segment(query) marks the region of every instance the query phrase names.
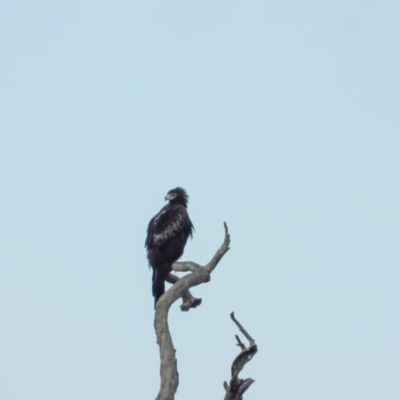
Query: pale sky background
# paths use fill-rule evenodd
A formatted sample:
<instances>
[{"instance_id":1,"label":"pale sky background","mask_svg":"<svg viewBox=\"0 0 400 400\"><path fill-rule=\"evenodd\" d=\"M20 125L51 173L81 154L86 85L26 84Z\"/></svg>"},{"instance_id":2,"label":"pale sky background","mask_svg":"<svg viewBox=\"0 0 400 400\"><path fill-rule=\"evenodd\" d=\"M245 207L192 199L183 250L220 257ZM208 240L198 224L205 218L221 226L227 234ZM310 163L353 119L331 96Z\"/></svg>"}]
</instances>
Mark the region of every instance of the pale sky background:
<instances>
[{"instance_id":1,"label":"pale sky background","mask_svg":"<svg viewBox=\"0 0 400 400\"><path fill-rule=\"evenodd\" d=\"M154 400L159 385L159 360L153 325L153 298L144 247L145 232L149 219L162 208L167 190L180 185L190 193L189 213L197 231L192 242L188 243L183 259L206 263L223 241L223 220L229 224L233 247L217 268L210 283L192 291L204 300L200 308L182 314L177 303L171 311L170 324L177 353L180 383L176 400L223 399L223 381L230 378L230 364L238 352L234 337L238 331L228 317L232 310L259 344L259 352L240 376L256 379L245 400L398 400L400 396L400 296L399 292L400 236L400 5L399 1L187 1L3 1L1 6L0 191L0 400Z\"/></svg>"}]
</instances>

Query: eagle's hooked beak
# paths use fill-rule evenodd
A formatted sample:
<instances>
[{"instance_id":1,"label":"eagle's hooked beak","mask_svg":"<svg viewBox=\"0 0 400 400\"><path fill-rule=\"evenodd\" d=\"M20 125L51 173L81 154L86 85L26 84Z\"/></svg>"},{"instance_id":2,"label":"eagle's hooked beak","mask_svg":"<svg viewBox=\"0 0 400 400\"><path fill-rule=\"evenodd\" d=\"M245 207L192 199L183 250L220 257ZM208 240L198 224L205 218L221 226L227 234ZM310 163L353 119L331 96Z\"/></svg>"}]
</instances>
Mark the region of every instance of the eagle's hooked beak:
<instances>
[{"instance_id":1,"label":"eagle's hooked beak","mask_svg":"<svg viewBox=\"0 0 400 400\"><path fill-rule=\"evenodd\" d=\"M176 198L176 194L174 193L169 193L165 196L165 200L172 200Z\"/></svg>"}]
</instances>

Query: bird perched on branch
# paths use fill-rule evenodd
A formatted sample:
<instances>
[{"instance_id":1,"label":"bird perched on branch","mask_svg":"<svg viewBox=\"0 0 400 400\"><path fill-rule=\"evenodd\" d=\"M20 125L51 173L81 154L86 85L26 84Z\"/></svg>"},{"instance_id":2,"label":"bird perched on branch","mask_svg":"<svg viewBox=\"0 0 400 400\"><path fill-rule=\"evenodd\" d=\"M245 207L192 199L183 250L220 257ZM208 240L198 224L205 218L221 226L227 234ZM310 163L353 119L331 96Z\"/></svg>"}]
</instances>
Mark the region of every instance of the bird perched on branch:
<instances>
[{"instance_id":1,"label":"bird perched on branch","mask_svg":"<svg viewBox=\"0 0 400 400\"><path fill-rule=\"evenodd\" d=\"M187 207L189 196L183 188L178 187L169 191L164 199L170 202L162 208L150 221L148 225L145 246L147 250L147 256L149 263L153 270L152 285L152 291L155 301L155 307L158 300L165 292L165 281L171 270L172 264L182 256L188 237L192 237L194 228L187 211Z\"/></svg>"}]
</instances>

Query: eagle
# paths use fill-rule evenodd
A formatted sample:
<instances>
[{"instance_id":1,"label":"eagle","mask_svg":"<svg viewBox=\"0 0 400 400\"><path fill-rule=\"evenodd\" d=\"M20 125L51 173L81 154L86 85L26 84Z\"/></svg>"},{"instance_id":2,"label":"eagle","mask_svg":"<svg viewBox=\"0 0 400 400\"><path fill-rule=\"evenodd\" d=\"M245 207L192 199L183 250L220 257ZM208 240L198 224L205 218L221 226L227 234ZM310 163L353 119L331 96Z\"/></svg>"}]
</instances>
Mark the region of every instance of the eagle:
<instances>
[{"instance_id":1,"label":"eagle","mask_svg":"<svg viewBox=\"0 0 400 400\"><path fill-rule=\"evenodd\" d=\"M153 269L152 284L152 291L154 298L154 308L159 298L165 293L165 281L171 270L172 264L182 256L188 238L193 236L194 227L189 217L187 210L188 201L189 197L186 191L181 187L177 187L168 192L164 199L170 201L149 221L145 243L149 265Z\"/></svg>"}]
</instances>

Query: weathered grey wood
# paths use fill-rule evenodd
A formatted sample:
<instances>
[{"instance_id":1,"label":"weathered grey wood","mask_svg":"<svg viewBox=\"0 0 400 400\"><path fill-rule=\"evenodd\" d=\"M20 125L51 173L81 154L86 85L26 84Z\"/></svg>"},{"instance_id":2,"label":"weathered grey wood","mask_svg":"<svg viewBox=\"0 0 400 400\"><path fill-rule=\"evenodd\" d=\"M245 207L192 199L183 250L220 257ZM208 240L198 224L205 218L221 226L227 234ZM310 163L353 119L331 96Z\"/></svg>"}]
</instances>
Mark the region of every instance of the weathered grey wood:
<instances>
[{"instance_id":1,"label":"weathered grey wood","mask_svg":"<svg viewBox=\"0 0 400 400\"><path fill-rule=\"evenodd\" d=\"M224 381L225 395L224 400L242 400L244 392L255 382L253 379L249 378L243 380L238 377L239 374L244 367L253 357L257 352L257 347L254 340L236 319L233 312L232 312L230 316L240 330L250 343L249 347L246 347L241 341L238 335L235 335L238 345L242 349L238 356L234 360L231 369L231 377L230 384Z\"/></svg>"},{"instance_id":2,"label":"weathered grey wood","mask_svg":"<svg viewBox=\"0 0 400 400\"><path fill-rule=\"evenodd\" d=\"M201 298L195 298L188 289L182 296L183 301L180 307L181 311L189 311L191 307L192 308L196 308L197 306L201 304L202 300ZM167 276L167 281L172 284L175 284L180 278L175 275L171 273L170 273L168 277Z\"/></svg>"},{"instance_id":3,"label":"weathered grey wood","mask_svg":"<svg viewBox=\"0 0 400 400\"><path fill-rule=\"evenodd\" d=\"M180 298L184 299L181 308L182 311L187 311L191 308L197 307L201 303L201 299L197 299L192 296L189 290L190 288L210 281L212 272L219 262L229 249L230 237L226 223L224 223L225 235L224 241L210 262L204 267L192 262L175 262L172 266L172 270L185 272L190 271L191 273L179 278L172 274L169 275L168 280L174 285L162 295L157 303L156 307L154 324L157 340L160 350L160 357L161 363L160 370L161 382L159 392L155 400L173 400L179 383L179 376L177 368L176 350L174 348L168 325L168 313L171 305Z\"/></svg>"}]
</instances>

